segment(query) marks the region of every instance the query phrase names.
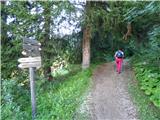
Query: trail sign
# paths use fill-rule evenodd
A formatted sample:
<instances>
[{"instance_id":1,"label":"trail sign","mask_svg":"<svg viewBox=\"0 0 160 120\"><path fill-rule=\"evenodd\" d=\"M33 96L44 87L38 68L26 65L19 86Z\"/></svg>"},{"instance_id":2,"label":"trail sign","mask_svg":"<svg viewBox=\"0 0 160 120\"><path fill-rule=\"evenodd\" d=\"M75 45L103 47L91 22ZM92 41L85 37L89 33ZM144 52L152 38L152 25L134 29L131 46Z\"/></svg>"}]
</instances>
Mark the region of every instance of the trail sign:
<instances>
[{"instance_id":1,"label":"trail sign","mask_svg":"<svg viewBox=\"0 0 160 120\"><path fill-rule=\"evenodd\" d=\"M41 57L29 57L27 58L22 58L18 59L18 62L23 63L28 63L37 62L41 62Z\"/></svg>"},{"instance_id":2,"label":"trail sign","mask_svg":"<svg viewBox=\"0 0 160 120\"><path fill-rule=\"evenodd\" d=\"M37 67L37 68L41 67L41 57L30 57L26 58L22 58L18 59L18 62L22 63L17 66L20 68L24 68Z\"/></svg>"},{"instance_id":3,"label":"trail sign","mask_svg":"<svg viewBox=\"0 0 160 120\"><path fill-rule=\"evenodd\" d=\"M34 120L36 116L36 102L35 89L35 85L34 81L35 77L35 69L36 67L39 68L41 67L41 60L40 53L41 47L40 49L41 44L37 41L32 39L24 38L23 39L23 49L22 54L29 57L25 58L21 58L17 61L21 63L18 65L18 67L23 68L29 68L29 75L30 83L31 97L32 113L32 119Z\"/></svg>"},{"instance_id":4,"label":"trail sign","mask_svg":"<svg viewBox=\"0 0 160 120\"><path fill-rule=\"evenodd\" d=\"M29 44L33 45L37 46L35 45L39 46L42 44L40 43L36 40L31 39L27 38L23 38L23 43L25 44Z\"/></svg>"},{"instance_id":5,"label":"trail sign","mask_svg":"<svg viewBox=\"0 0 160 120\"><path fill-rule=\"evenodd\" d=\"M40 56L40 52L41 48L40 47L41 45L42 44L37 41L32 39L24 38L23 39L23 50L22 54L26 56L32 56L33 57Z\"/></svg>"},{"instance_id":6,"label":"trail sign","mask_svg":"<svg viewBox=\"0 0 160 120\"><path fill-rule=\"evenodd\" d=\"M39 68L41 66L41 62L35 62L29 63L25 62L27 63L22 63L17 66L20 68L26 68L35 67Z\"/></svg>"}]
</instances>

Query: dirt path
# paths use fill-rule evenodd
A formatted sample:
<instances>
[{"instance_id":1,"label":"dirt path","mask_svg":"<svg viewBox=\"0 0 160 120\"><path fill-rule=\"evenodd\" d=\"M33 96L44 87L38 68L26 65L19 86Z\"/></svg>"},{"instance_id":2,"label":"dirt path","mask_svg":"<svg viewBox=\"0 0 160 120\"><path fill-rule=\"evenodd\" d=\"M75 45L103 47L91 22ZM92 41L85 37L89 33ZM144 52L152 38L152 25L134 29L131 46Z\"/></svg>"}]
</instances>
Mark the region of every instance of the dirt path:
<instances>
[{"instance_id":1,"label":"dirt path","mask_svg":"<svg viewBox=\"0 0 160 120\"><path fill-rule=\"evenodd\" d=\"M136 110L130 98L128 91L128 80L130 76L131 78L131 71L128 66L128 64L125 60L123 70L121 74L117 74L115 70L115 66L114 62L101 65L94 71L93 78L93 87L84 104L83 105L83 109L86 108L89 115L90 116L89 119L94 120L137 120Z\"/></svg>"}]
</instances>

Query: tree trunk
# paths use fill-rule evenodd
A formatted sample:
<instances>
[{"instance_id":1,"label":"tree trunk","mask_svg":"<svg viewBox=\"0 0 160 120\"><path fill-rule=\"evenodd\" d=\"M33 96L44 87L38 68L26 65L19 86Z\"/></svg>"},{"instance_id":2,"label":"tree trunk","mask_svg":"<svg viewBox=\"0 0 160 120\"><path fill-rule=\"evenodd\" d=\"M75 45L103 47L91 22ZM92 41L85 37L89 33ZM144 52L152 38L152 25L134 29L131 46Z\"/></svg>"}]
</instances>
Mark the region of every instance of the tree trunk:
<instances>
[{"instance_id":1,"label":"tree trunk","mask_svg":"<svg viewBox=\"0 0 160 120\"><path fill-rule=\"evenodd\" d=\"M83 34L82 49L82 68L85 69L89 67L90 65L90 43L91 39L90 41L91 37L91 30L90 23L90 19L87 18L90 18L90 11L89 11L91 6L91 2L89 1L87 1L85 9L86 9L85 12L86 12L86 16L85 21L86 21L86 25L83 30Z\"/></svg>"},{"instance_id":2,"label":"tree trunk","mask_svg":"<svg viewBox=\"0 0 160 120\"><path fill-rule=\"evenodd\" d=\"M44 26L44 33L42 47L42 56L43 62L44 66L43 64L44 77L49 81L53 80L53 78L51 74L51 61L50 56L51 58L51 52L49 50L49 43L51 42L50 37L50 33L51 17L51 9L52 7L49 3L51 2L46 2L45 6L44 7L44 23L45 21Z\"/></svg>"},{"instance_id":3,"label":"tree trunk","mask_svg":"<svg viewBox=\"0 0 160 120\"><path fill-rule=\"evenodd\" d=\"M82 48L83 46L82 51L82 55L83 53L82 58L83 56L82 61L82 68L85 69L89 67L90 65L90 38L91 40L90 36L91 32L90 34L90 26L86 26L86 27L83 32L83 39Z\"/></svg>"},{"instance_id":4,"label":"tree trunk","mask_svg":"<svg viewBox=\"0 0 160 120\"><path fill-rule=\"evenodd\" d=\"M6 26L7 22L7 13L4 7L6 7L5 2L6 4L6 1L2 1L0 2L1 4L1 8L2 6L1 13L1 20L2 18L1 25L1 31L2 29L1 33L2 37L1 35L1 41L2 39L1 43L2 47L5 47L3 46L8 44L7 31L7 24Z\"/></svg>"}]
</instances>

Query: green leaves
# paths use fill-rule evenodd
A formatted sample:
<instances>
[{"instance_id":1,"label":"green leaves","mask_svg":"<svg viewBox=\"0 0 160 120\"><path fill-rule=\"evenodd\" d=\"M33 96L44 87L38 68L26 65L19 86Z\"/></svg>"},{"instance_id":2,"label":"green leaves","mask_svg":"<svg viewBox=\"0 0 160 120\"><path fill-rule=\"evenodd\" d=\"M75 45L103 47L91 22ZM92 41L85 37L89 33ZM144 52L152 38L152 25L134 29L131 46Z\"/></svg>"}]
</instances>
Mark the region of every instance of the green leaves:
<instances>
[{"instance_id":1,"label":"green leaves","mask_svg":"<svg viewBox=\"0 0 160 120\"><path fill-rule=\"evenodd\" d=\"M159 84L153 93L154 93L150 98L151 101L153 101L154 105L160 108L160 81Z\"/></svg>"},{"instance_id":2,"label":"green leaves","mask_svg":"<svg viewBox=\"0 0 160 120\"><path fill-rule=\"evenodd\" d=\"M25 90L23 86L18 85L17 81L15 80L2 80L2 93L1 100L2 104L1 102L2 107L1 105L2 115L2 120L19 119L30 119L29 111L28 113L25 111L27 107L30 102L29 97L29 91Z\"/></svg>"},{"instance_id":3,"label":"green leaves","mask_svg":"<svg viewBox=\"0 0 160 120\"><path fill-rule=\"evenodd\" d=\"M49 82L45 81L44 79L39 77L40 80L36 80L36 93L37 113L36 120L65 120L69 120L73 119L74 116L77 108L81 103L82 102L83 94L85 93L89 86L90 80L92 73L92 69L88 69L84 71L80 71L80 65L78 66L72 65L74 66L70 66L69 71L71 72L66 75L60 76L59 75L55 81ZM2 119L5 120L18 119L16 120L23 119L27 119L27 120L31 119L31 110L30 95L28 85L29 87L28 80L27 83L27 89L24 82L23 81L20 85L16 80L3 80L2 83L2 95L1 99L2 115Z\"/></svg>"},{"instance_id":4,"label":"green leaves","mask_svg":"<svg viewBox=\"0 0 160 120\"><path fill-rule=\"evenodd\" d=\"M156 22L160 20L160 16L156 13L160 13L160 2L156 1L151 1L153 2L141 2L139 5L138 3L130 10L124 15L125 19L123 20L131 21L134 25L135 32L133 33L137 38L137 43L140 44L140 39L144 39L142 40L146 43L141 43L146 47L138 47L138 45L136 45L134 49L139 51L139 54L135 52L134 61L134 68L136 72L136 76L140 84L140 89L142 89L143 90L145 94L149 96L151 101L155 106L160 107L159 103L160 99L160 93L159 89L160 81L160 77L159 73L160 69L160 65L159 63L160 59L159 55L160 51L159 41L160 37L160 26L158 22Z\"/></svg>"},{"instance_id":5,"label":"green leaves","mask_svg":"<svg viewBox=\"0 0 160 120\"><path fill-rule=\"evenodd\" d=\"M150 96L150 100L152 101L155 106L160 107L159 100L160 102L160 76L159 71L155 71L154 69L147 66L146 66L148 63L140 62L142 63L138 62L140 63L134 64L134 68L136 73L136 76L140 84L140 89L144 91L146 95Z\"/></svg>"},{"instance_id":6,"label":"green leaves","mask_svg":"<svg viewBox=\"0 0 160 120\"><path fill-rule=\"evenodd\" d=\"M37 109L38 109L37 118L38 120L49 119L64 120L62 119L68 120L72 119L76 110L76 109L81 102L82 97L81 97L89 85L90 81L91 74L91 70L88 69L88 70L78 72L76 75L73 75L63 81L59 81L51 83L45 83L44 88L44 90L39 91L37 101L38 101L37 106L38 104ZM46 89L45 87L46 85Z\"/></svg>"}]
</instances>

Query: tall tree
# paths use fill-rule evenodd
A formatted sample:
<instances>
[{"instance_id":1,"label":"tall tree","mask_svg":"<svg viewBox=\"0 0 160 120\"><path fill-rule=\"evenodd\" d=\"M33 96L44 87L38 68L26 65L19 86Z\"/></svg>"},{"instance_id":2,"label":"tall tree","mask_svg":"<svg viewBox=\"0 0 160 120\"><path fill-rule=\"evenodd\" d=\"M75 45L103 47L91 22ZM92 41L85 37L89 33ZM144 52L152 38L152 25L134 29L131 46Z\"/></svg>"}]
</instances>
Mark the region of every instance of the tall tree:
<instances>
[{"instance_id":1,"label":"tall tree","mask_svg":"<svg viewBox=\"0 0 160 120\"><path fill-rule=\"evenodd\" d=\"M71 10L72 12L72 7L70 3L70 2L67 1L63 2L59 2L50 1L46 2L41 2L41 4L44 10L43 11L42 15L44 16L44 21L43 19L44 24L43 29L43 34L41 38L42 46L42 55L43 69L44 77L48 80L50 81L53 80L53 77L51 73L52 72L51 69L52 64L57 56L58 56L63 49L59 49L62 47L62 42L65 42L60 39L60 36L63 34L65 33L59 33L62 34L58 36L52 31L56 30L57 28L59 29L58 25L59 26L64 20L67 20L63 17L62 16L62 12L67 11L69 14ZM56 22L55 21L58 17L60 20ZM68 12L67 10L68 8ZM65 14L67 14L66 12Z\"/></svg>"},{"instance_id":2,"label":"tall tree","mask_svg":"<svg viewBox=\"0 0 160 120\"><path fill-rule=\"evenodd\" d=\"M82 58L82 68L84 69L89 67L90 65L90 48L91 34L90 19L90 10L91 2L89 1L87 1L85 9L86 16L85 17L85 22L86 22L85 26L83 30L83 38L82 51L82 55L83 53Z\"/></svg>"},{"instance_id":3,"label":"tall tree","mask_svg":"<svg viewBox=\"0 0 160 120\"><path fill-rule=\"evenodd\" d=\"M51 22L51 11L53 3L51 2L46 2L42 5L44 5L44 9L43 13L44 17L44 34L42 40L43 38L42 45L42 56L44 67L43 65L43 70L45 78L47 78L49 81L53 79L52 75L51 74L51 67L50 67L52 63L51 64L50 59L52 55L52 51L50 51L50 45L52 41L51 40L50 34Z\"/></svg>"},{"instance_id":4,"label":"tall tree","mask_svg":"<svg viewBox=\"0 0 160 120\"><path fill-rule=\"evenodd\" d=\"M90 65L91 59L91 55L93 58L94 51L92 55L91 54L91 46L95 48L101 44L103 42L100 42L102 39L103 41L106 35L106 26L106 22L105 22L107 18L106 16L107 16L108 3L105 1L101 2L97 1L88 1L86 2L85 11L85 19L84 17L85 24L83 28L83 33L82 56L82 68L88 68ZM93 43L96 43L94 42L98 43L95 46ZM91 44L92 42L92 45Z\"/></svg>"}]
</instances>

